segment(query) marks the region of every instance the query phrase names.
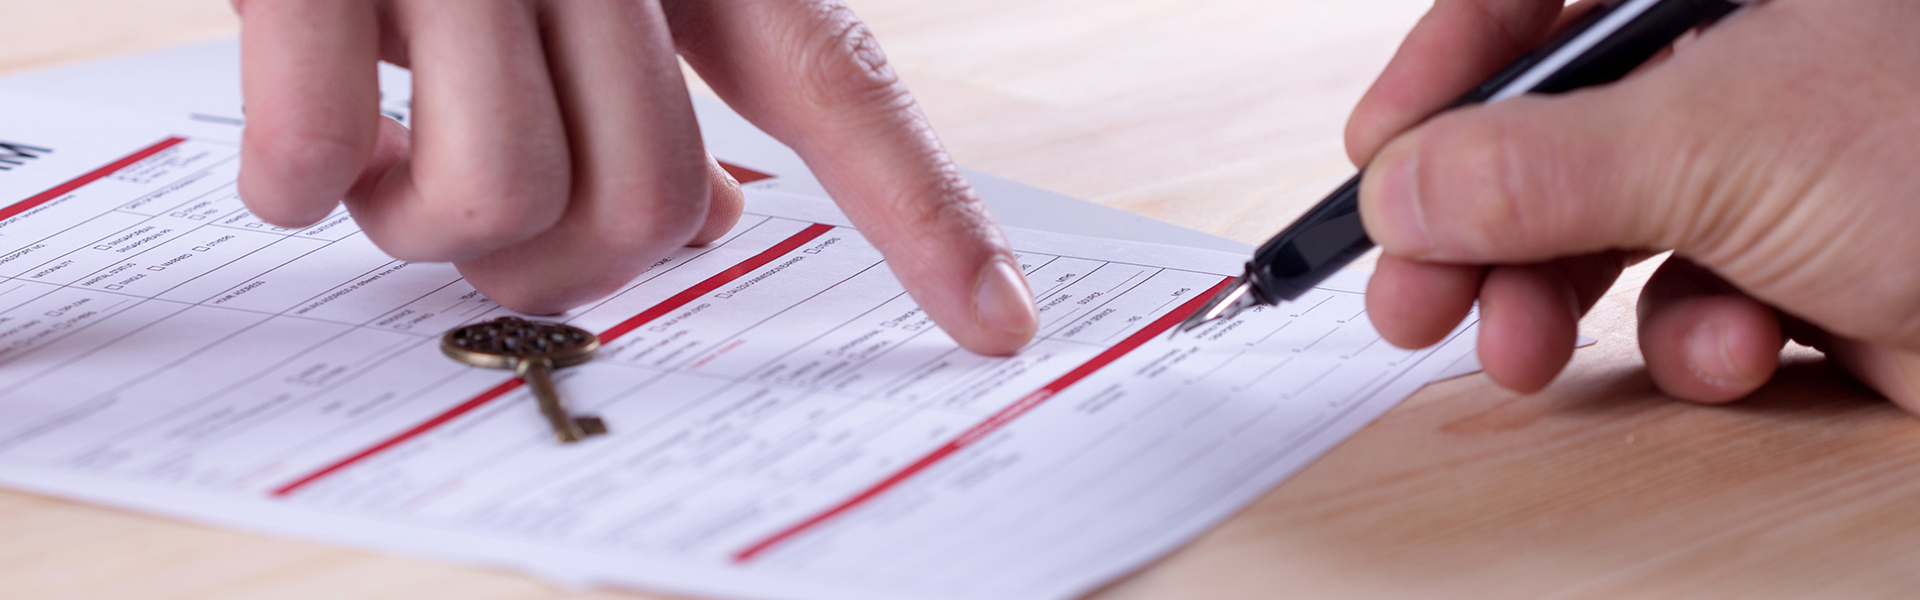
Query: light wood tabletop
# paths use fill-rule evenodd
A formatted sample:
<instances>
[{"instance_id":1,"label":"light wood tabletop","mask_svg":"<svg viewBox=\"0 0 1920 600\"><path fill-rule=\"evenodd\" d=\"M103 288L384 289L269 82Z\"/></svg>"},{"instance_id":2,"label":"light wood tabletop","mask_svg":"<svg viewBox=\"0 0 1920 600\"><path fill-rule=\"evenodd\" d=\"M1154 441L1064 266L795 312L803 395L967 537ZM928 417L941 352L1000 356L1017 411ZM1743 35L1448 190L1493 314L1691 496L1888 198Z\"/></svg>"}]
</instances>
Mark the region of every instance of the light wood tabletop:
<instances>
[{"instance_id":1,"label":"light wood tabletop","mask_svg":"<svg viewBox=\"0 0 1920 600\"><path fill-rule=\"evenodd\" d=\"M1879 399L1803 348L1790 349L1786 368L1751 400L1723 408L1678 403L1654 389L1634 348L1634 302L1649 265L1631 271L1581 325L1599 343L1577 352L1571 368L1542 393L1517 396L1476 375L1431 385L1232 519L1165 560L1100 592L1112 599L1313 597L1914 597L1920 590L1920 422ZM1253 244L1274 232L1352 172L1340 145L1345 115L1426 6L1421 0L969 0L854 0L962 165ZM0 598L368 598L402 600L645 597L624 592L567 590L517 574L370 553L206 527L15 492L0 492ZM0 0L0 73L232 35L238 26L223 0Z\"/></svg>"}]
</instances>

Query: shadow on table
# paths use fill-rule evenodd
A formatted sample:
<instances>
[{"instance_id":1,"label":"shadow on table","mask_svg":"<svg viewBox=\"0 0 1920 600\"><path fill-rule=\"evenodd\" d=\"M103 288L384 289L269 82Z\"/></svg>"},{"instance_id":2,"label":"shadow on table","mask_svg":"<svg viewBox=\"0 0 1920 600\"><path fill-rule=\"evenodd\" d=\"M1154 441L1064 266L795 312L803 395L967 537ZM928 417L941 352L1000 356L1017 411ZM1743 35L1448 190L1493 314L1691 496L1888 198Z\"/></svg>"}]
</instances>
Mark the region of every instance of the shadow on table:
<instances>
[{"instance_id":1,"label":"shadow on table","mask_svg":"<svg viewBox=\"0 0 1920 600\"><path fill-rule=\"evenodd\" d=\"M1703 408L1751 414L1755 416L1774 415L1799 419L1895 409L1885 398L1857 381L1836 364L1816 354L1798 353L1785 360L1768 383L1746 398L1722 405L1699 405ZM1604 416L1635 412L1670 404L1693 405L1667 395L1656 387L1643 366L1629 370L1599 375L1574 387L1575 391L1562 394L1553 410L1576 415Z\"/></svg>"}]
</instances>

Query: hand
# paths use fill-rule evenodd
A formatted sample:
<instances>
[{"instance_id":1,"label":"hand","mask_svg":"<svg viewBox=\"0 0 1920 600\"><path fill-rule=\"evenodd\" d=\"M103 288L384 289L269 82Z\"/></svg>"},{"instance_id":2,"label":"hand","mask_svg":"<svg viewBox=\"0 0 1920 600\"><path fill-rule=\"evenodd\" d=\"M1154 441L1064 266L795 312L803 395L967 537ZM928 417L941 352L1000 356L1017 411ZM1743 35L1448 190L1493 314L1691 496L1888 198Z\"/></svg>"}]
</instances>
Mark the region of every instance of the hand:
<instances>
[{"instance_id":1,"label":"hand","mask_svg":"<svg viewBox=\"0 0 1920 600\"><path fill-rule=\"evenodd\" d=\"M233 0L243 22L243 78L247 113L239 191L251 210L271 224L294 227L316 222L343 200L372 242L402 261L452 261L473 286L508 308L535 314L557 313L613 292L679 245L710 243L734 225L743 210L740 187L705 153L676 56L682 56L720 96L756 125L797 150L863 233L877 245L914 299L960 344L982 354L1008 354L1026 344L1038 326L1032 296L1004 238L955 166L862 22L835 0L643 0L580 2L526 0ZM378 115L377 59L414 69L412 131Z\"/></svg>"},{"instance_id":2,"label":"hand","mask_svg":"<svg viewBox=\"0 0 1920 600\"><path fill-rule=\"evenodd\" d=\"M1721 22L1661 61L1613 85L1458 110L1415 124L1543 39L1562 17L1560 0L1438 0L1352 115L1347 140L1355 162L1370 164L1362 192L1362 220L1385 252L1369 289L1369 312L1385 338L1404 347L1433 344L1479 299L1481 360L1494 381L1523 392L1544 387L1570 357L1577 321L1633 257L1674 250L1641 292L1639 337L1650 375L1669 394L1698 401L1727 401L1749 394L1772 375L1787 335L1822 348L1848 371L1911 412L1920 410L1920 228L1920 35L1920 4L1905 0L1773 0Z\"/></svg>"}]
</instances>

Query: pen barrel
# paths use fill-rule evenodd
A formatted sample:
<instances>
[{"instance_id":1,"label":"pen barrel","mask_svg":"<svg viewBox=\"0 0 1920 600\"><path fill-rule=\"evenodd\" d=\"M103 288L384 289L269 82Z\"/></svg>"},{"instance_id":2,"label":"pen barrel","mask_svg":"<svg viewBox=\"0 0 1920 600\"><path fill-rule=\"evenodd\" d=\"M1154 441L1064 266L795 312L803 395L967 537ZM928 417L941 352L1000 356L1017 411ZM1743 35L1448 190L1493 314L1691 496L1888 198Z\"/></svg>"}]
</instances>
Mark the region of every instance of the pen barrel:
<instances>
[{"instance_id":1,"label":"pen barrel","mask_svg":"<svg viewBox=\"0 0 1920 600\"><path fill-rule=\"evenodd\" d=\"M1538 48L1520 58L1454 102L1448 109L1474 104L1497 101L1525 93L1554 94L1620 80L1690 30L1714 22L1742 5L1728 0L1613 0L1590 9ZM1604 24L1600 31L1589 31Z\"/></svg>"},{"instance_id":2,"label":"pen barrel","mask_svg":"<svg viewBox=\"0 0 1920 600\"><path fill-rule=\"evenodd\" d=\"M1256 298L1266 305L1297 298L1372 248L1374 244L1366 234L1359 215L1358 194L1362 173L1353 177L1289 227L1260 247L1248 265L1247 274Z\"/></svg>"}]
</instances>

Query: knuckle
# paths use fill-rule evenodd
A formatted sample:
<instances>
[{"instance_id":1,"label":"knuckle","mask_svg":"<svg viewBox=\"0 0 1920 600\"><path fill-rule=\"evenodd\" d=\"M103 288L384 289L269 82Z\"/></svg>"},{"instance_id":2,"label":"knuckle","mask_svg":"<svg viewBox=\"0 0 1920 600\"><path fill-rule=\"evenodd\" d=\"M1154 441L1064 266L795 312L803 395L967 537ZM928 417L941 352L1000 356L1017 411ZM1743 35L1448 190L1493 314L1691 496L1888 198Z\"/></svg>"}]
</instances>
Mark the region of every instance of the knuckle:
<instances>
[{"instance_id":1,"label":"knuckle","mask_svg":"<svg viewBox=\"0 0 1920 600\"><path fill-rule=\"evenodd\" d=\"M1423 144L1421 149L1436 168L1426 169L1420 197L1435 199L1427 204L1428 218L1442 224L1452 222L1453 234L1439 239L1453 238L1476 254L1502 254L1514 243L1513 236L1535 230L1528 211L1522 209L1527 197L1531 195L1529 175L1515 157L1525 155L1524 143L1508 125L1497 120L1490 123L1471 123L1458 120L1441 120L1429 140L1444 140L1439 144Z\"/></svg>"},{"instance_id":2,"label":"knuckle","mask_svg":"<svg viewBox=\"0 0 1920 600\"><path fill-rule=\"evenodd\" d=\"M699 221L669 214L665 211L646 211L653 214L660 214L665 218L649 218L645 215L631 215L625 219L599 219L592 224L590 234L600 247L610 255L633 260L657 258L656 254L684 245L697 233ZM625 222L625 226L614 223Z\"/></svg>"},{"instance_id":3,"label":"knuckle","mask_svg":"<svg viewBox=\"0 0 1920 600\"><path fill-rule=\"evenodd\" d=\"M804 99L812 108L833 114L849 109L865 111L905 110L913 104L911 98L870 29L844 3L834 0L807 3L813 14L805 21L807 30L798 35L801 41L793 56L795 71L805 78L800 87Z\"/></svg>"},{"instance_id":4,"label":"knuckle","mask_svg":"<svg viewBox=\"0 0 1920 600\"><path fill-rule=\"evenodd\" d=\"M520 144L499 153L438 154L423 157L424 163L416 165L415 173L420 194L440 222L433 225L454 250L489 249L527 239L554 226L566 212L573 189L573 163L563 140L539 140Z\"/></svg>"},{"instance_id":5,"label":"knuckle","mask_svg":"<svg viewBox=\"0 0 1920 600\"><path fill-rule=\"evenodd\" d=\"M618 256L651 259L653 254L688 243L699 230L706 217L711 192L704 168L664 171L652 185L644 187L596 190L587 193L600 195L596 198L579 197L576 201L589 202L593 205L610 207L586 222L590 233L599 244Z\"/></svg>"},{"instance_id":6,"label":"knuckle","mask_svg":"<svg viewBox=\"0 0 1920 600\"><path fill-rule=\"evenodd\" d=\"M1524 98L1512 100L1499 111L1475 112L1453 120L1441 119L1440 143L1422 149L1436 162L1421 192L1436 199L1429 208L1429 217L1455 228L1456 241L1468 252L1511 260L1536 261L1624 246L1637 247L1648 229L1623 222L1649 212L1669 210L1640 198L1649 192L1622 180L1621 172L1633 169L1617 163L1623 159L1614 140L1594 138L1590 132L1562 126L1557 116L1564 106Z\"/></svg>"},{"instance_id":7,"label":"knuckle","mask_svg":"<svg viewBox=\"0 0 1920 600\"><path fill-rule=\"evenodd\" d=\"M462 250L485 250L525 240L552 227L564 213L567 206L566 185L545 189L506 185L478 178L457 178L452 181L435 181L423 183L421 193L428 204L436 207L434 229L438 230L450 252L460 254Z\"/></svg>"},{"instance_id":8,"label":"knuckle","mask_svg":"<svg viewBox=\"0 0 1920 600\"><path fill-rule=\"evenodd\" d=\"M920 183L900 188L882 204L886 224L867 233L878 247L890 256L903 253L945 252L954 248L937 246L935 242L945 241L998 240L999 234L984 206L962 174L948 162L938 170L938 176L923 179Z\"/></svg>"}]
</instances>

